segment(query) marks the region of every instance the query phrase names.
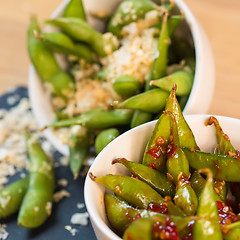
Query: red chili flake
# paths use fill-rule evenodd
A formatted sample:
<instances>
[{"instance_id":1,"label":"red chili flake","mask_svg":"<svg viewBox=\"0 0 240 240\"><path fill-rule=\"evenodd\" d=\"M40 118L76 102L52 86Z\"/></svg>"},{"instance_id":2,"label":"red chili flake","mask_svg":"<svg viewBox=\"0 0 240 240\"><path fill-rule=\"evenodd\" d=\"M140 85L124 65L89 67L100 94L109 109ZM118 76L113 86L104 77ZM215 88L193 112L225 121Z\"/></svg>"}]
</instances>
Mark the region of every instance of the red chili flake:
<instances>
[{"instance_id":1,"label":"red chili flake","mask_svg":"<svg viewBox=\"0 0 240 240\"><path fill-rule=\"evenodd\" d=\"M148 206L148 210L150 210L154 212L165 214L168 214L168 209L166 205L167 204L160 204L154 203L150 203Z\"/></svg>"},{"instance_id":2,"label":"red chili flake","mask_svg":"<svg viewBox=\"0 0 240 240\"><path fill-rule=\"evenodd\" d=\"M150 166L149 164L149 168L151 168L155 170L156 170L155 164L151 164Z\"/></svg>"},{"instance_id":3,"label":"red chili flake","mask_svg":"<svg viewBox=\"0 0 240 240\"><path fill-rule=\"evenodd\" d=\"M160 223L159 222L155 223L153 227L154 235L158 237L162 240L180 240L179 233L178 235L177 228L174 222L172 222L169 216L167 216L165 225L163 225Z\"/></svg>"},{"instance_id":4,"label":"red chili flake","mask_svg":"<svg viewBox=\"0 0 240 240\"><path fill-rule=\"evenodd\" d=\"M193 231L194 221L190 221L187 226L188 227L186 227L188 232L187 235L182 238L182 240L192 240L193 236Z\"/></svg>"},{"instance_id":5,"label":"red chili flake","mask_svg":"<svg viewBox=\"0 0 240 240\"><path fill-rule=\"evenodd\" d=\"M218 201L217 202L218 211L219 217L219 223L223 225L230 224L232 223L240 220L240 216L234 214L231 207L227 206L225 203Z\"/></svg>"},{"instance_id":6,"label":"red chili flake","mask_svg":"<svg viewBox=\"0 0 240 240\"><path fill-rule=\"evenodd\" d=\"M131 177L134 178L139 179L134 173L130 172Z\"/></svg>"},{"instance_id":7,"label":"red chili flake","mask_svg":"<svg viewBox=\"0 0 240 240\"><path fill-rule=\"evenodd\" d=\"M137 214L136 215L136 216L132 218L132 221L134 221L140 218L141 218L141 214L139 213Z\"/></svg>"},{"instance_id":8,"label":"red chili flake","mask_svg":"<svg viewBox=\"0 0 240 240\"><path fill-rule=\"evenodd\" d=\"M156 149L152 148L154 149L149 149L146 153L151 155L155 158L160 158L162 154L161 153L160 149Z\"/></svg>"},{"instance_id":9,"label":"red chili flake","mask_svg":"<svg viewBox=\"0 0 240 240\"><path fill-rule=\"evenodd\" d=\"M168 158L170 158L174 156L176 154L177 146L172 144L169 144L167 147L167 151L166 151Z\"/></svg>"}]
</instances>

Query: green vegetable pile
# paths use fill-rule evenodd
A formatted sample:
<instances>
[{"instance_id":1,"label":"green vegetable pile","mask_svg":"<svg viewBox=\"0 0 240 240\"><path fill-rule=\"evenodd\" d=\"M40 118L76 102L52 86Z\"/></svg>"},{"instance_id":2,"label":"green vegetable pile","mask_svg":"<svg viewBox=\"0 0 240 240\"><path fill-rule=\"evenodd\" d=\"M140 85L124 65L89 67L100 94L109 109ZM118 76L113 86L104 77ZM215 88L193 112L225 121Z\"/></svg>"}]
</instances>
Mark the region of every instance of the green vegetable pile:
<instances>
[{"instance_id":1,"label":"green vegetable pile","mask_svg":"<svg viewBox=\"0 0 240 240\"><path fill-rule=\"evenodd\" d=\"M64 107L54 109L57 120L47 126L52 128L69 127L75 125L80 125L86 129L85 134L70 133L68 141L70 156L70 166L75 178L77 178L83 162L89 154L89 148L95 143L96 153L100 152L104 146L124 131L159 117L164 109L166 100L174 83L178 85L177 95L182 108L185 106L192 87L195 69L195 52L190 42L178 36L177 30L181 29L179 24L183 21L183 17L177 8L170 3L159 5L149 0L124 0L111 17L103 17L102 21L106 21L107 31L113 37L107 37L90 26L87 20L83 5L81 0L71 0L61 17L46 20L46 24L59 28L59 32L45 32L41 30L37 22L36 17L32 17L28 29L28 53L37 73L44 84L50 91L53 97L60 98L66 107L70 98L76 93L76 82L70 71L72 66L84 61L89 64L97 63L101 65L101 59L115 52L119 47L116 43L124 37L124 27L135 22L144 21L148 13L152 11L157 12L154 22L148 27L156 30L157 52L146 81L142 82L132 76L124 74L112 80L113 91L120 96L121 101L113 101L107 108L94 108L79 115L70 117L64 113ZM55 53L63 54L69 59L74 56L73 61L68 61L69 68L65 72L60 66L55 57ZM102 68L91 76L92 79L104 82L107 74L106 69Z\"/></svg>"},{"instance_id":2,"label":"green vegetable pile","mask_svg":"<svg viewBox=\"0 0 240 240\"><path fill-rule=\"evenodd\" d=\"M105 210L109 222L113 230L121 237L126 240L150 239L173 240L207 240L211 239L218 240L235 240L240 239L239 193L240 187L240 154L232 145L229 138L223 131L217 119L211 116L204 125L215 124L217 144L214 153L201 152L196 142L195 138L182 113L176 97L176 84L172 90L167 100L164 113L159 118L145 149L141 163L132 162L124 158L113 159L112 164L123 164L129 171L130 176L120 175L95 176L91 171L89 175L92 180L103 185L113 193L106 191L104 195Z\"/></svg>"}]
</instances>

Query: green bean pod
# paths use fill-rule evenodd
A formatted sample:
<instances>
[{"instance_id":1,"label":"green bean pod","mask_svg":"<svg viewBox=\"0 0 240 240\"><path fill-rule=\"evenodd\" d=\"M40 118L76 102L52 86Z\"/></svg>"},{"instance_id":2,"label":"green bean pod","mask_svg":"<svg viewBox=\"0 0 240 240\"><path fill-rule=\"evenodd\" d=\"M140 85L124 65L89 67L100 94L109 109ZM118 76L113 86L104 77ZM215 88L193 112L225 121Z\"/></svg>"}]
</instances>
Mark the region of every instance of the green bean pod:
<instances>
[{"instance_id":1,"label":"green bean pod","mask_svg":"<svg viewBox=\"0 0 240 240\"><path fill-rule=\"evenodd\" d=\"M195 169L209 168L212 172L215 179L231 182L239 182L240 180L240 174L239 176L240 168L240 163L237 157L215 154L207 153L196 150L192 150L187 148L182 148L186 156L191 167Z\"/></svg>"},{"instance_id":2,"label":"green bean pod","mask_svg":"<svg viewBox=\"0 0 240 240\"><path fill-rule=\"evenodd\" d=\"M165 174L139 163L129 161L124 158L121 158L113 160L112 164L119 163L123 164L129 171L140 179L148 184L154 189L162 195L165 196L169 196L173 197L175 193L175 186L171 183L168 180Z\"/></svg>"},{"instance_id":3,"label":"green bean pod","mask_svg":"<svg viewBox=\"0 0 240 240\"><path fill-rule=\"evenodd\" d=\"M153 120L153 114L151 113L138 110L135 110L131 121L131 128L133 128L150 121Z\"/></svg>"},{"instance_id":4,"label":"green bean pod","mask_svg":"<svg viewBox=\"0 0 240 240\"><path fill-rule=\"evenodd\" d=\"M0 190L0 219L7 217L16 212L17 212L20 207L21 204L24 196L27 190L29 179L29 177L24 177L26 178L21 179L9 184Z\"/></svg>"},{"instance_id":5,"label":"green bean pod","mask_svg":"<svg viewBox=\"0 0 240 240\"><path fill-rule=\"evenodd\" d=\"M88 154L91 143L91 139L92 139L91 135L88 131L85 135L81 135L73 134L70 136L69 145L69 149L70 169L73 174L75 180L76 179L77 179L83 163L86 158Z\"/></svg>"},{"instance_id":6,"label":"green bean pod","mask_svg":"<svg viewBox=\"0 0 240 240\"><path fill-rule=\"evenodd\" d=\"M140 92L141 85L139 81L135 78L131 76L127 75L123 75L114 80L113 86L114 90L120 95L124 97L129 97L134 95Z\"/></svg>"},{"instance_id":7,"label":"green bean pod","mask_svg":"<svg viewBox=\"0 0 240 240\"><path fill-rule=\"evenodd\" d=\"M29 155L30 160L29 173L29 184L28 188L21 205L18 217L18 225L27 228L35 228L43 224L50 215L52 210L52 203L55 181L53 168L47 156L41 147L40 143L31 139L27 139L27 147Z\"/></svg>"},{"instance_id":8,"label":"green bean pod","mask_svg":"<svg viewBox=\"0 0 240 240\"><path fill-rule=\"evenodd\" d=\"M150 139L149 140L145 149L142 163L145 165L150 166L162 172L166 170L166 162L165 149L168 143L170 135L170 119L169 114L165 113L163 113L160 117L155 126Z\"/></svg>"},{"instance_id":9,"label":"green bean pod","mask_svg":"<svg viewBox=\"0 0 240 240\"><path fill-rule=\"evenodd\" d=\"M100 108L96 108L96 109L91 110L80 115L80 116L69 119L57 121L50 124L46 127L65 127L75 125L81 125L87 128L94 129L101 129L113 127L120 125L126 125L130 124L132 116L132 111L127 109L119 109L107 111Z\"/></svg>"},{"instance_id":10,"label":"green bean pod","mask_svg":"<svg viewBox=\"0 0 240 240\"><path fill-rule=\"evenodd\" d=\"M195 149L199 149L195 140L195 138L192 132L183 115L177 99L176 96L176 91L177 87L175 83L174 85L171 92L169 97L167 100L165 110L169 110L174 116L176 120L178 129L178 132L180 144L181 147L185 147Z\"/></svg>"},{"instance_id":11,"label":"green bean pod","mask_svg":"<svg viewBox=\"0 0 240 240\"><path fill-rule=\"evenodd\" d=\"M166 91L159 89L153 89L136 95L129 98L122 102L115 105L119 108L125 108L130 109L139 110L152 113L158 113L165 108L166 100L169 95Z\"/></svg>"},{"instance_id":12,"label":"green bean pod","mask_svg":"<svg viewBox=\"0 0 240 240\"><path fill-rule=\"evenodd\" d=\"M73 17L81 19L87 21L86 16L84 8L82 1L83 0L71 0L67 5L64 12L63 17Z\"/></svg>"},{"instance_id":13,"label":"green bean pod","mask_svg":"<svg viewBox=\"0 0 240 240\"><path fill-rule=\"evenodd\" d=\"M177 86L176 95L179 96L185 96L190 94L193 82L194 77L192 73L189 72L184 70L181 70L162 78L154 80L151 81L150 84L151 85L158 87L166 91L171 92L172 86L175 84L177 84L178 88Z\"/></svg>"},{"instance_id":14,"label":"green bean pod","mask_svg":"<svg viewBox=\"0 0 240 240\"><path fill-rule=\"evenodd\" d=\"M66 34L59 32L43 32L39 34L35 34L38 39L43 41L50 50L57 53L61 54L70 55L76 56L80 58L84 58L86 61L91 62L96 61L96 57L92 50L85 44L81 43L74 43Z\"/></svg>"},{"instance_id":15,"label":"green bean pod","mask_svg":"<svg viewBox=\"0 0 240 240\"><path fill-rule=\"evenodd\" d=\"M102 34L97 31L87 23L84 20L76 18L67 18L59 17L61 18L51 19L47 20L46 23L49 24L53 25L60 28L62 31L73 39L77 41L80 41L89 44L93 49L99 56L103 57L107 55L116 49L117 47L113 40L111 39L104 38Z\"/></svg>"},{"instance_id":16,"label":"green bean pod","mask_svg":"<svg viewBox=\"0 0 240 240\"><path fill-rule=\"evenodd\" d=\"M153 235L152 233L153 223L150 219L146 218L140 218L131 223L130 225L125 231L123 235L123 240L151 240Z\"/></svg>"},{"instance_id":17,"label":"green bean pod","mask_svg":"<svg viewBox=\"0 0 240 240\"><path fill-rule=\"evenodd\" d=\"M73 80L69 75L62 71L57 62L52 52L46 47L44 43L35 37L36 32L40 33L41 32L36 19L33 15L30 20L30 23L28 27L27 43L29 56L39 76L44 83L50 84L52 89L52 93L58 96L65 98L73 93L74 89L74 85Z\"/></svg>"},{"instance_id":18,"label":"green bean pod","mask_svg":"<svg viewBox=\"0 0 240 240\"><path fill-rule=\"evenodd\" d=\"M118 7L111 19L108 25L108 31L113 33L114 35L118 37L118 38L122 36L121 30L122 31L123 26L130 24L131 22L135 22L139 19L144 18L146 13L157 8L157 5L151 1L147 0L124 0Z\"/></svg>"},{"instance_id":19,"label":"green bean pod","mask_svg":"<svg viewBox=\"0 0 240 240\"><path fill-rule=\"evenodd\" d=\"M165 201L161 195L146 183L138 179L127 176L117 175L108 175L100 177L96 177L91 173L89 173L90 178L95 181L103 185L125 200L125 201L135 207L147 209L150 207L150 204L155 204L159 206L164 205L168 210L169 214L178 216L182 216L185 214L181 210L174 205L171 201Z\"/></svg>"},{"instance_id":20,"label":"green bean pod","mask_svg":"<svg viewBox=\"0 0 240 240\"><path fill-rule=\"evenodd\" d=\"M139 217L144 218L148 218L156 222L157 221L163 225L166 223L166 219L168 215L155 212L147 210L136 208L130 205L125 201L123 199L111 194L107 193L105 193L104 198L104 200L106 212L107 217L112 227L121 235L133 221ZM171 220L175 225L176 223L177 230L179 231L183 230L192 219L192 217L171 216Z\"/></svg>"},{"instance_id":21,"label":"green bean pod","mask_svg":"<svg viewBox=\"0 0 240 240\"><path fill-rule=\"evenodd\" d=\"M112 128L104 130L102 132L98 134L95 140L95 150L97 154L99 154L105 146L106 146L117 137L120 135L119 130L115 128Z\"/></svg>"},{"instance_id":22,"label":"green bean pod","mask_svg":"<svg viewBox=\"0 0 240 240\"><path fill-rule=\"evenodd\" d=\"M207 240L211 239L215 240L219 240L223 239L219 222L218 211L217 206L214 195L213 180L212 175L209 169L205 169L204 171L207 175L207 181L201 194L199 203L199 207L197 213L197 217L198 215L200 219L195 222L193 229L193 240Z\"/></svg>"}]
</instances>

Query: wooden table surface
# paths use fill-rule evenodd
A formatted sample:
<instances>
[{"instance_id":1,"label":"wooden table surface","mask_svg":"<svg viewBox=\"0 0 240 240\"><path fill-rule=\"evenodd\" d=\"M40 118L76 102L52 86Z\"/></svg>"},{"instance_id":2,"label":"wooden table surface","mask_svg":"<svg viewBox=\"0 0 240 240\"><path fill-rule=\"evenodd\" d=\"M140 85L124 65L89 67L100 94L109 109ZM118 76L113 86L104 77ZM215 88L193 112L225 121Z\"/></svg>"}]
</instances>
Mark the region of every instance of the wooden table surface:
<instances>
[{"instance_id":1,"label":"wooden table surface","mask_svg":"<svg viewBox=\"0 0 240 240\"><path fill-rule=\"evenodd\" d=\"M206 32L212 47L215 59L216 69L216 79L214 96L208 113L240 118L240 25L240 0L185 0ZM1 35L0 40L0 94L15 86L23 85L27 86L29 61L26 49L26 33L29 17L29 13L33 12L37 13L39 20L42 21L48 17L52 12L63 0L37 0L33 1L27 0L0 0L0 31Z\"/></svg>"}]
</instances>

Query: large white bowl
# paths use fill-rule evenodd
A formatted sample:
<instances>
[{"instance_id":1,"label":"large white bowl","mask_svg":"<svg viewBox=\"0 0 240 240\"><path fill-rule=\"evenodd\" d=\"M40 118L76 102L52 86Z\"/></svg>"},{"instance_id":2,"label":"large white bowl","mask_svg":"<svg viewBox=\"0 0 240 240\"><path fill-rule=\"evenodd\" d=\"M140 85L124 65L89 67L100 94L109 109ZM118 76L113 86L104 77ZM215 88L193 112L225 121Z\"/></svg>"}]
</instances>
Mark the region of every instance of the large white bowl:
<instances>
[{"instance_id":1,"label":"large white bowl","mask_svg":"<svg viewBox=\"0 0 240 240\"><path fill-rule=\"evenodd\" d=\"M145 147L151 135L156 122L155 120L151 122L147 123L128 131L117 138L104 148L100 154L96 158L89 170L91 172L96 176L102 176L108 174L122 174L126 175L127 171L124 167L119 164L112 165L111 163L113 159L122 157L135 162L141 162ZM92 225L98 240L120 240L121 238L112 231L109 226L106 217L103 199L105 188L99 184L91 180L89 176L87 176L84 188L84 196L86 205ZM203 125L210 115L189 115L185 117L195 136L197 143L201 150L209 152L212 152L216 144L216 134L214 125L210 126ZM239 134L240 130L240 120L221 116L216 116L220 123L224 132L227 133L230 138L232 143L236 149L240 146L240 138Z\"/></svg>"},{"instance_id":2,"label":"large white bowl","mask_svg":"<svg viewBox=\"0 0 240 240\"><path fill-rule=\"evenodd\" d=\"M185 18L190 27L191 32L195 48L196 58L196 69L194 81L188 101L184 109L184 114L202 114L207 113L210 105L214 90L215 76L215 69L212 51L205 33L200 25L188 7L183 0L174 0L179 9L184 12ZM54 119L54 114L51 107L49 94L44 89L41 82L36 73L33 66L31 66L29 72L29 95L33 111L33 112L41 128L55 120ZM83 0L86 12L99 10L110 11L106 13L112 13L121 0ZM44 132L49 141L64 155L68 155L68 147L62 144L60 140L49 130L44 131ZM70 0L65 0L56 10L51 17L54 18L62 15L63 11ZM91 25L97 29L102 30L103 26L101 22L94 19L88 15L88 19Z\"/></svg>"}]
</instances>

